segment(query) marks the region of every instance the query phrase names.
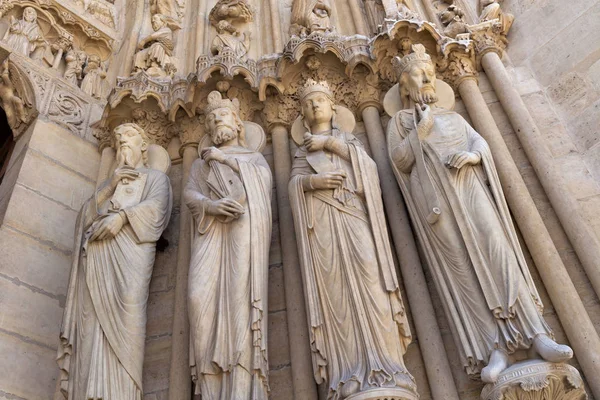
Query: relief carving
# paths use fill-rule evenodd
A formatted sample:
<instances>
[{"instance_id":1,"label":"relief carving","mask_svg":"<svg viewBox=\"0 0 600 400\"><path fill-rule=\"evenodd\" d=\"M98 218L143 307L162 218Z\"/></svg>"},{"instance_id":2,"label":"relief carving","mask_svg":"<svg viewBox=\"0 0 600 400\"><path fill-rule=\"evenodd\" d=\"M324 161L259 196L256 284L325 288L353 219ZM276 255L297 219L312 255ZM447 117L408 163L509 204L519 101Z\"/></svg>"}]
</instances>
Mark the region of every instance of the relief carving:
<instances>
[{"instance_id":1,"label":"relief carving","mask_svg":"<svg viewBox=\"0 0 600 400\"><path fill-rule=\"evenodd\" d=\"M253 21L254 12L246 0L220 0L213 8L209 15L210 24L215 27L217 34L213 40L211 46L211 54L214 56L222 55L226 53L231 54L241 61L245 61L250 47L251 32L242 32L240 25Z\"/></svg>"},{"instance_id":2,"label":"relief carving","mask_svg":"<svg viewBox=\"0 0 600 400\"><path fill-rule=\"evenodd\" d=\"M20 75L15 71L11 71L8 60L6 60L1 64L0 75L0 104L6 115L8 123L12 131L15 138L23 132L25 126L30 122L33 117L32 105L33 99L29 98L29 94L25 87Z\"/></svg>"},{"instance_id":3,"label":"relief carving","mask_svg":"<svg viewBox=\"0 0 600 400\"><path fill-rule=\"evenodd\" d=\"M294 157L289 190L305 289L314 375L316 382L326 384L329 400L354 399L417 399L416 384L404 365L403 356L411 340L411 336L398 284L386 227L376 164L366 153L360 141L351 133L355 124L354 117L348 109L334 104L333 95L327 83L310 80L300 90L301 115L292 126L292 136L299 148Z\"/></svg>"},{"instance_id":4,"label":"relief carving","mask_svg":"<svg viewBox=\"0 0 600 400\"><path fill-rule=\"evenodd\" d=\"M63 76L65 80L77 87L83 76L83 67L86 61L87 57L86 53L80 50L71 49L67 53L65 57L66 64L66 68Z\"/></svg>"},{"instance_id":5,"label":"relief carving","mask_svg":"<svg viewBox=\"0 0 600 400\"><path fill-rule=\"evenodd\" d=\"M292 6L292 12L290 32L291 35L306 36L312 33L328 34L334 32L334 28L331 21L331 16L332 8L329 0L294 0Z\"/></svg>"},{"instance_id":6,"label":"relief carving","mask_svg":"<svg viewBox=\"0 0 600 400\"><path fill-rule=\"evenodd\" d=\"M134 57L134 67L132 76L144 70L150 77L168 77L172 78L176 70L172 57L174 48L173 37L173 30L180 29L180 25L170 17L160 14L156 14L151 17L151 22L154 32L143 38L138 44L138 51Z\"/></svg>"},{"instance_id":7,"label":"relief carving","mask_svg":"<svg viewBox=\"0 0 600 400\"><path fill-rule=\"evenodd\" d=\"M37 20L37 13L35 9L31 7L24 7L22 19L18 20L13 16L11 16L9 28L6 33L3 41L16 52L28 57L37 51L39 54L39 49L45 49L48 44L45 39Z\"/></svg>"},{"instance_id":8,"label":"relief carving","mask_svg":"<svg viewBox=\"0 0 600 400\"><path fill-rule=\"evenodd\" d=\"M146 312L150 280L156 255L155 244L168 224L172 205L171 185L166 173L170 165L170 157L164 149L150 144L142 129L134 124L124 124L117 127L114 132L117 145L117 168L82 207L75 234L76 244L60 336L61 341L57 359L61 369L60 390L66 399L105 399L142 400L142 372L146 331Z\"/></svg>"},{"instance_id":9,"label":"relief carving","mask_svg":"<svg viewBox=\"0 0 600 400\"><path fill-rule=\"evenodd\" d=\"M556 344L551 330L542 315L543 306L522 252L488 144L458 113L436 107L437 100L435 67L422 44L413 45L414 52L395 61L402 104L388 126L388 150L397 180L407 203L411 218L444 307L464 368L469 375L488 383L495 382L516 356L527 357L527 350L549 362L560 363L572 357L573 353L569 346Z\"/></svg>"},{"instance_id":10,"label":"relief carving","mask_svg":"<svg viewBox=\"0 0 600 400\"><path fill-rule=\"evenodd\" d=\"M193 217L194 234L189 275L188 299L191 341L191 368L196 394L207 400L231 399L268 400L267 319L268 264L272 222L271 209L272 176L268 164L260 152L266 141L262 128L255 124L241 122L237 100L222 99L220 92L214 91L208 95L208 103L204 111L206 118L205 126L207 134L199 147L201 157L193 163L184 194L184 199Z\"/></svg>"},{"instance_id":11,"label":"relief carving","mask_svg":"<svg viewBox=\"0 0 600 400\"><path fill-rule=\"evenodd\" d=\"M510 29L514 21L514 16L511 14L503 12L500 5L500 0L480 0L481 13L479 18L481 22L485 22L489 21L498 20L501 26L501 29L504 35L506 35Z\"/></svg>"},{"instance_id":12,"label":"relief carving","mask_svg":"<svg viewBox=\"0 0 600 400\"><path fill-rule=\"evenodd\" d=\"M97 99L102 99L104 92L104 81L107 75L102 64L100 57L96 55L90 55L87 59L87 64L83 71L84 78L81 82L81 90L87 94Z\"/></svg>"},{"instance_id":13,"label":"relief carving","mask_svg":"<svg viewBox=\"0 0 600 400\"><path fill-rule=\"evenodd\" d=\"M62 90L57 90L52 97L48 111L49 117L56 123L65 127L75 134L80 135L85 129L84 123L86 110L84 105L81 100L74 96L70 93Z\"/></svg>"}]
</instances>

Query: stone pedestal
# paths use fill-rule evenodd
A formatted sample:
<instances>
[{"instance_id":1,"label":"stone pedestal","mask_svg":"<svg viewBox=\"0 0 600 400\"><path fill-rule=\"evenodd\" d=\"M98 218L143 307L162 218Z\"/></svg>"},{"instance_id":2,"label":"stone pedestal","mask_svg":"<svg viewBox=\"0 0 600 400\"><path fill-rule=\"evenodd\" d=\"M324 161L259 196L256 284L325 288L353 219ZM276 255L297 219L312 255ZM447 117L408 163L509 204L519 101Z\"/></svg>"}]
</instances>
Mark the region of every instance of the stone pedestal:
<instances>
[{"instance_id":1,"label":"stone pedestal","mask_svg":"<svg viewBox=\"0 0 600 400\"><path fill-rule=\"evenodd\" d=\"M419 395L415 391L407 389L401 388L379 388L363 392L347 397L346 400L415 400L419 399Z\"/></svg>"},{"instance_id":2,"label":"stone pedestal","mask_svg":"<svg viewBox=\"0 0 600 400\"><path fill-rule=\"evenodd\" d=\"M584 388L583 382L578 370L567 364L562 364L551 363L540 360L531 360L514 364L502 373L496 383L485 385L481 395L481 400L584 400L588 398Z\"/></svg>"}]
</instances>

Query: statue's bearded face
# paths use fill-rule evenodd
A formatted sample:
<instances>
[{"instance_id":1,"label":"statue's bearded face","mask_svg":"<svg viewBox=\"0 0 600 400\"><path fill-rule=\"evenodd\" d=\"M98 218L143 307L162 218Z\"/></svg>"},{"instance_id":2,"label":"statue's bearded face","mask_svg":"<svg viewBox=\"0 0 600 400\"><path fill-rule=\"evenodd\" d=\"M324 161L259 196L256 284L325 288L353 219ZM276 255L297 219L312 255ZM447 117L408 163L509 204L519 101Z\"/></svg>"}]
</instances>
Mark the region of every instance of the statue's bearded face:
<instances>
[{"instance_id":1,"label":"statue's bearded face","mask_svg":"<svg viewBox=\"0 0 600 400\"><path fill-rule=\"evenodd\" d=\"M138 131L132 128L127 128L115 131L118 148L117 156L119 167L126 166L136 168L142 159L143 155L144 140Z\"/></svg>"},{"instance_id":2,"label":"statue's bearded face","mask_svg":"<svg viewBox=\"0 0 600 400\"><path fill-rule=\"evenodd\" d=\"M238 136L238 129L239 129L235 113L230 108L224 107L212 111L207 116L206 122L213 142L216 146L234 139Z\"/></svg>"},{"instance_id":3,"label":"statue's bearded face","mask_svg":"<svg viewBox=\"0 0 600 400\"><path fill-rule=\"evenodd\" d=\"M435 85L436 79L435 70L432 63L424 62L419 62L412 65L407 71L403 73L402 85L405 89L413 102L423 104L430 104L438 101L435 89Z\"/></svg>"},{"instance_id":4,"label":"statue's bearded face","mask_svg":"<svg viewBox=\"0 0 600 400\"><path fill-rule=\"evenodd\" d=\"M334 113L334 111L332 102L326 94L321 92L314 92L305 97L302 101L302 115L311 127L317 124L326 123L332 120Z\"/></svg>"},{"instance_id":5,"label":"statue's bearded face","mask_svg":"<svg viewBox=\"0 0 600 400\"><path fill-rule=\"evenodd\" d=\"M151 20L151 23L154 30L157 31L162 28L163 28L165 24L161 17L157 15L154 15Z\"/></svg>"}]
</instances>

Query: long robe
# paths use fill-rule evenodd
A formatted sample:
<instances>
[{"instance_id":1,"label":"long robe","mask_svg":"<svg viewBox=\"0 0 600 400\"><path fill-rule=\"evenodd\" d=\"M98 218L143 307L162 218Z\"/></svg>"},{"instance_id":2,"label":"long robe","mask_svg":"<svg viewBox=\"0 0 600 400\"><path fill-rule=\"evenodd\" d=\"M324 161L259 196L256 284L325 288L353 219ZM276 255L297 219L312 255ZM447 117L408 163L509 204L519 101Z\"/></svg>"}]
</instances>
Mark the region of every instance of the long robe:
<instances>
[{"instance_id":1,"label":"long robe","mask_svg":"<svg viewBox=\"0 0 600 400\"><path fill-rule=\"evenodd\" d=\"M140 202L123 210L127 215L128 221L113 239L88 242L91 226L114 206L110 199L99 205L95 196L83 206L76 228L74 260L70 280L60 336L61 342L58 351L58 360L61 371L61 391L67 400L142 400L142 378L146 324L146 309L150 282L155 256L155 244L168 224L172 201L169 177L160 171L144 168L138 170L142 176L147 175Z\"/></svg>"},{"instance_id":2,"label":"long robe","mask_svg":"<svg viewBox=\"0 0 600 400\"><path fill-rule=\"evenodd\" d=\"M341 400L340 390L343 384L352 380L358 382L361 391L379 387L401 387L415 389L412 378L404 366L403 355L411 339L397 279L387 232L376 166L353 135L334 129L331 134L347 143L351 156L349 161L331 153L323 152L333 165L333 169L346 171L343 187L335 190L318 190L304 192L302 182L304 176L317 173L316 166L311 164L311 156L303 145L295 155L289 189L303 276L310 328L310 337L315 378L318 383L328 382L328 399Z\"/></svg>"},{"instance_id":3,"label":"long robe","mask_svg":"<svg viewBox=\"0 0 600 400\"><path fill-rule=\"evenodd\" d=\"M239 174L227 166L214 161L207 163L201 159L196 160L192 166L184 196L194 218L192 251L189 278L188 300L190 323L190 360L196 395L201 393L204 400L268 400L267 315L268 262L272 223L271 208L272 179L270 169L262 154L237 146L220 149L237 160ZM206 213L207 202L223 197L233 198L244 206L245 212L236 219L212 216Z\"/></svg>"},{"instance_id":4,"label":"long robe","mask_svg":"<svg viewBox=\"0 0 600 400\"><path fill-rule=\"evenodd\" d=\"M509 353L530 347L536 334L552 334L542 315L542 305L524 258L488 145L482 137L457 113L434 108L434 124L431 132L421 143L423 160L426 172L425 176L419 174L410 136L417 135L412 111L403 110L396 114L388 125L388 147L395 174L408 206L412 221L443 304L463 364L468 374L478 375L494 349L504 349ZM459 151L475 152L482 157L479 165L466 165L459 169L445 167L448 158ZM430 212L426 205L432 201L424 196L429 181L437 199L440 212L437 222L429 223L427 217Z\"/></svg>"},{"instance_id":5,"label":"long robe","mask_svg":"<svg viewBox=\"0 0 600 400\"><path fill-rule=\"evenodd\" d=\"M141 70L147 70L154 64L163 69L171 62L171 57L173 54L174 43L173 45L173 31L167 26L161 28L153 33L154 39L146 43L146 47L135 54L134 59L134 68Z\"/></svg>"},{"instance_id":6,"label":"long robe","mask_svg":"<svg viewBox=\"0 0 600 400\"><path fill-rule=\"evenodd\" d=\"M14 21L9 28L6 40L6 44L15 51L28 57L34 49L37 41L43 39L43 37L38 24L37 21L29 22L23 19Z\"/></svg>"}]
</instances>

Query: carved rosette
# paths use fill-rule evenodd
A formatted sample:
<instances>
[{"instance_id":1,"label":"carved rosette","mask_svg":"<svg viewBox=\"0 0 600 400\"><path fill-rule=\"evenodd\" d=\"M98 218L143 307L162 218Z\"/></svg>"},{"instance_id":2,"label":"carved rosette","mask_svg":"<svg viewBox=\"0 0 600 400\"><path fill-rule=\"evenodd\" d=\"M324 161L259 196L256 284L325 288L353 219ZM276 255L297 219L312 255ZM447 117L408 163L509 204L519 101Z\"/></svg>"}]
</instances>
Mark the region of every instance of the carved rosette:
<instances>
[{"instance_id":1,"label":"carved rosette","mask_svg":"<svg viewBox=\"0 0 600 400\"><path fill-rule=\"evenodd\" d=\"M445 53L443 58L438 59L437 65L437 69L443 80L451 86L456 92L462 82L469 79L477 80L478 75L475 57L473 49L471 46L466 47L460 46L456 46Z\"/></svg>"},{"instance_id":2,"label":"carved rosette","mask_svg":"<svg viewBox=\"0 0 600 400\"><path fill-rule=\"evenodd\" d=\"M567 364L559 364L546 362L541 360L531 360L515 364L502 373L495 384L489 384L484 387L481 396L481 400L544 400L548 399L573 400L584 400L588 398L584 388L583 382L578 370Z\"/></svg>"}]
</instances>

